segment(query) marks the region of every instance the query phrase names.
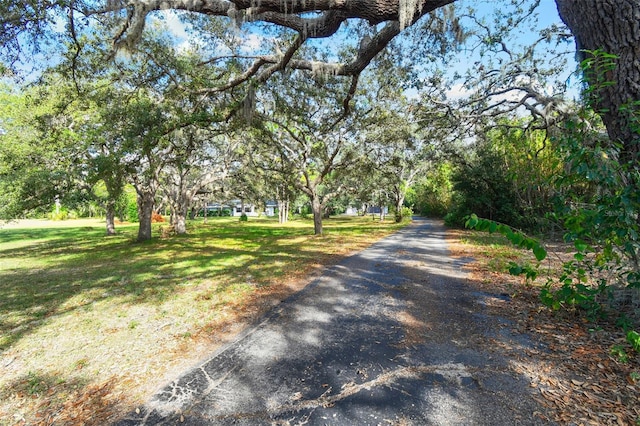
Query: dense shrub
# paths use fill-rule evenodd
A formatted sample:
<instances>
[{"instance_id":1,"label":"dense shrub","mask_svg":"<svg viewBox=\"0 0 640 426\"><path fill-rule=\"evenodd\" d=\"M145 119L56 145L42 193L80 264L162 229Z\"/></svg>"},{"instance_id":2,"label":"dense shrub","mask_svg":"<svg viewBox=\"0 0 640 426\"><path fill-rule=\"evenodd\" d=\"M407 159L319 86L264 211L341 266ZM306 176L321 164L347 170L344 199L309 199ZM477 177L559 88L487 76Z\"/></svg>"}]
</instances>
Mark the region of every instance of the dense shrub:
<instances>
[{"instance_id":1,"label":"dense shrub","mask_svg":"<svg viewBox=\"0 0 640 426\"><path fill-rule=\"evenodd\" d=\"M411 219L411 218L413 214L413 210L409 207L403 206L400 212L396 212L395 214L395 218L396 222L401 222L402 220L406 220Z\"/></svg>"},{"instance_id":2,"label":"dense shrub","mask_svg":"<svg viewBox=\"0 0 640 426\"><path fill-rule=\"evenodd\" d=\"M413 207L414 212L430 217L442 217L450 211L452 205L453 187L451 177L453 169L450 163L444 162L427 172L426 176L415 185L407 194L406 204Z\"/></svg>"},{"instance_id":3,"label":"dense shrub","mask_svg":"<svg viewBox=\"0 0 640 426\"><path fill-rule=\"evenodd\" d=\"M137 222L139 221L138 212L138 208L137 203L134 199L134 201L128 200L126 213L126 217L127 221L132 222Z\"/></svg>"}]
</instances>

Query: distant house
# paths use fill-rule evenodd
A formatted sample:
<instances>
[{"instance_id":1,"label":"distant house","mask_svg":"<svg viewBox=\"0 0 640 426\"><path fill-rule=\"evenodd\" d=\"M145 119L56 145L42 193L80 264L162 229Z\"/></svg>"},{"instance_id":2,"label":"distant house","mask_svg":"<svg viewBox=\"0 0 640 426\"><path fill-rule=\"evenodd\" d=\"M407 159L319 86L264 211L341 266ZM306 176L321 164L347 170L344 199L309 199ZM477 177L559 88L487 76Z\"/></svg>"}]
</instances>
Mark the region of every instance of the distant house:
<instances>
[{"instance_id":1,"label":"distant house","mask_svg":"<svg viewBox=\"0 0 640 426\"><path fill-rule=\"evenodd\" d=\"M269 217L275 216L276 214L276 210L278 206L277 202L269 200L265 202L265 215Z\"/></svg>"},{"instance_id":2,"label":"distant house","mask_svg":"<svg viewBox=\"0 0 640 426\"><path fill-rule=\"evenodd\" d=\"M260 214L255 210L255 205L248 203L243 203L239 200L233 200L229 203L232 205L232 216L240 216L244 213L248 216L257 216ZM244 207L244 212L243 210Z\"/></svg>"},{"instance_id":3,"label":"distant house","mask_svg":"<svg viewBox=\"0 0 640 426\"><path fill-rule=\"evenodd\" d=\"M244 213L248 216L255 217L259 216L261 213L255 204L245 202L243 206L242 200L232 200L226 204L216 203L211 203L207 204L206 209L209 215L226 216L240 216ZM264 214L267 216L274 216L278 204L272 201L267 201L265 204L265 210ZM210 212L218 212L212 214Z\"/></svg>"},{"instance_id":4,"label":"distant house","mask_svg":"<svg viewBox=\"0 0 640 426\"><path fill-rule=\"evenodd\" d=\"M378 214L382 213L386 215L388 214L388 208L389 207L385 206L381 208L380 206L369 206L367 209L367 213L370 214Z\"/></svg>"},{"instance_id":5,"label":"distant house","mask_svg":"<svg viewBox=\"0 0 640 426\"><path fill-rule=\"evenodd\" d=\"M232 215L232 210L230 206L225 204L217 203L208 203L205 208L207 212L207 216L228 216Z\"/></svg>"},{"instance_id":6,"label":"distant house","mask_svg":"<svg viewBox=\"0 0 640 426\"><path fill-rule=\"evenodd\" d=\"M355 216L358 214L358 209L354 207L350 206L348 207L347 207L344 214L346 215Z\"/></svg>"}]
</instances>

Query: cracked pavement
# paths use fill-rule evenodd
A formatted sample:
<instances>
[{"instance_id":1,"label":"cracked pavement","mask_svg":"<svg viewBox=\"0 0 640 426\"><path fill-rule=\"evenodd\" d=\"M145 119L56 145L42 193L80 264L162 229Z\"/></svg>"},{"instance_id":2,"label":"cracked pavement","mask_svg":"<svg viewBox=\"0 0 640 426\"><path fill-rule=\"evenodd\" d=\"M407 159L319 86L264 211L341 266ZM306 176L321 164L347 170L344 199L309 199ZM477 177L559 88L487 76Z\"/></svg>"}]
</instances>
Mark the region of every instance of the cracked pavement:
<instances>
[{"instance_id":1,"label":"cracked pavement","mask_svg":"<svg viewBox=\"0 0 640 426\"><path fill-rule=\"evenodd\" d=\"M370 425L528 425L549 424L536 414L545 412L533 398L528 379L515 372L514 363L519 362L501 353L496 343L525 348L538 347L525 335L513 335L502 319L488 315L483 307L491 299L505 296L474 292L465 285L464 261L450 258L444 236L445 230L437 221L417 218L411 225L331 267L302 291L282 302L257 324L246 330L210 358L158 392L150 401L123 417L117 425Z\"/></svg>"}]
</instances>

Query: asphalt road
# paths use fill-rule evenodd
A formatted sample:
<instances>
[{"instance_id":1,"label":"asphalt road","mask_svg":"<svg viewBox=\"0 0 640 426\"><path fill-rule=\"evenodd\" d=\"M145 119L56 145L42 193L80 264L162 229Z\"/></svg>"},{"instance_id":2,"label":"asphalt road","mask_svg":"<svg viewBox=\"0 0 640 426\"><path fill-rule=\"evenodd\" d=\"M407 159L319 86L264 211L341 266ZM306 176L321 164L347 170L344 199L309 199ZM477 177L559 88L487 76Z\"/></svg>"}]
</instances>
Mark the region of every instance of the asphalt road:
<instances>
[{"instance_id":1,"label":"asphalt road","mask_svg":"<svg viewBox=\"0 0 640 426\"><path fill-rule=\"evenodd\" d=\"M330 268L302 291L282 303L259 323L246 331L203 364L186 373L116 424L121 425L407 425L547 425L536 414L545 411L534 402L528 380L513 370L514 361L498 349L503 344L525 348L534 345L525 335L512 335L502 319L488 315L483 307L488 300L507 296L475 292L466 285L461 261L450 259L441 224L420 218L410 226Z\"/></svg>"}]
</instances>

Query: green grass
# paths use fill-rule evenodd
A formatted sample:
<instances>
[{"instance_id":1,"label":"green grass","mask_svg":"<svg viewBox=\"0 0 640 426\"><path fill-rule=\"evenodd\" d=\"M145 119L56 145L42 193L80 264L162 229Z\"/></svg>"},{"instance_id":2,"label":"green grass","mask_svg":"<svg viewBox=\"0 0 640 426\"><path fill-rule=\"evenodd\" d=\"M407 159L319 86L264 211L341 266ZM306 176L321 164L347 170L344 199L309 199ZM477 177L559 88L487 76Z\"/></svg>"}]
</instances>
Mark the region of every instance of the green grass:
<instances>
[{"instance_id":1,"label":"green grass","mask_svg":"<svg viewBox=\"0 0 640 426\"><path fill-rule=\"evenodd\" d=\"M538 264L532 251L516 247L504 236L500 234L471 230L465 230L464 236L459 240L463 243L474 246L474 254L477 259L478 264L488 271L492 272L509 274L510 264L514 262L520 265L534 266ZM543 284L550 276L557 276L562 273L562 262L569 260L567 256L567 245L555 242L542 241L549 255L540 265L540 274L534 283Z\"/></svg>"},{"instance_id":2,"label":"green grass","mask_svg":"<svg viewBox=\"0 0 640 426\"><path fill-rule=\"evenodd\" d=\"M496 233L491 234L487 232L473 231L468 231L461 240L461 242L475 246L475 251L477 255L489 270L494 272L507 273L509 269L509 262L519 262L527 258L528 252L517 248L505 237Z\"/></svg>"},{"instance_id":3,"label":"green grass","mask_svg":"<svg viewBox=\"0 0 640 426\"><path fill-rule=\"evenodd\" d=\"M106 238L101 225L72 228L10 229L0 230L0 349L4 349L38 325L41 320L85 307L100 300L117 298L120 303L132 303L161 302L177 291L216 276L217 283L213 291L220 292L237 280L265 284L289 272L292 263L299 265L313 262L335 251L333 244L354 236L361 236L380 230L380 224L368 220L344 218L330 220L325 223L326 236L319 238L310 237L311 223L306 221L292 222L283 226L272 220L256 219L241 223L232 217L191 224L188 234L165 239L155 238L149 242L139 244L133 242L137 229L135 225L120 227L118 236Z\"/></svg>"},{"instance_id":4,"label":"green grass","mask_svg":"<svg viewBox=\"0 0 640 426\"><path fill-rule=\"evenodd\" d=\"M11 363L10 372L0 379L0 400L8 400L10 389L24 389L27 395L44 394L51 381L35 381L34 377L57 377L56 383L99 383L125 371L138 382L146 381L144 371L163 368L182 341L188 340L221 322L233 320L244 304L280 282L301 277L315 265L331 261L337 255L361 248L400 227L391 221L381 224L368 218L332 218L324 223L325 236L314 237L312 220L299 220L281 226L276 220L253 218L243 223L234 218L219 218L189 223L188 235L159 238L158 225L154 225L154 239L144 243L136 243L137 225L117 225L118 236L106 237L103 223L96 221L75 226L70 222L64 226L29 228L8 227L0 230L0 364ZM34 403L18 398L5 411L16 410ZM0 403L0 419L4 407ZM63 388L61 395L71 391Z\"/></svg>"}]
</instances>

